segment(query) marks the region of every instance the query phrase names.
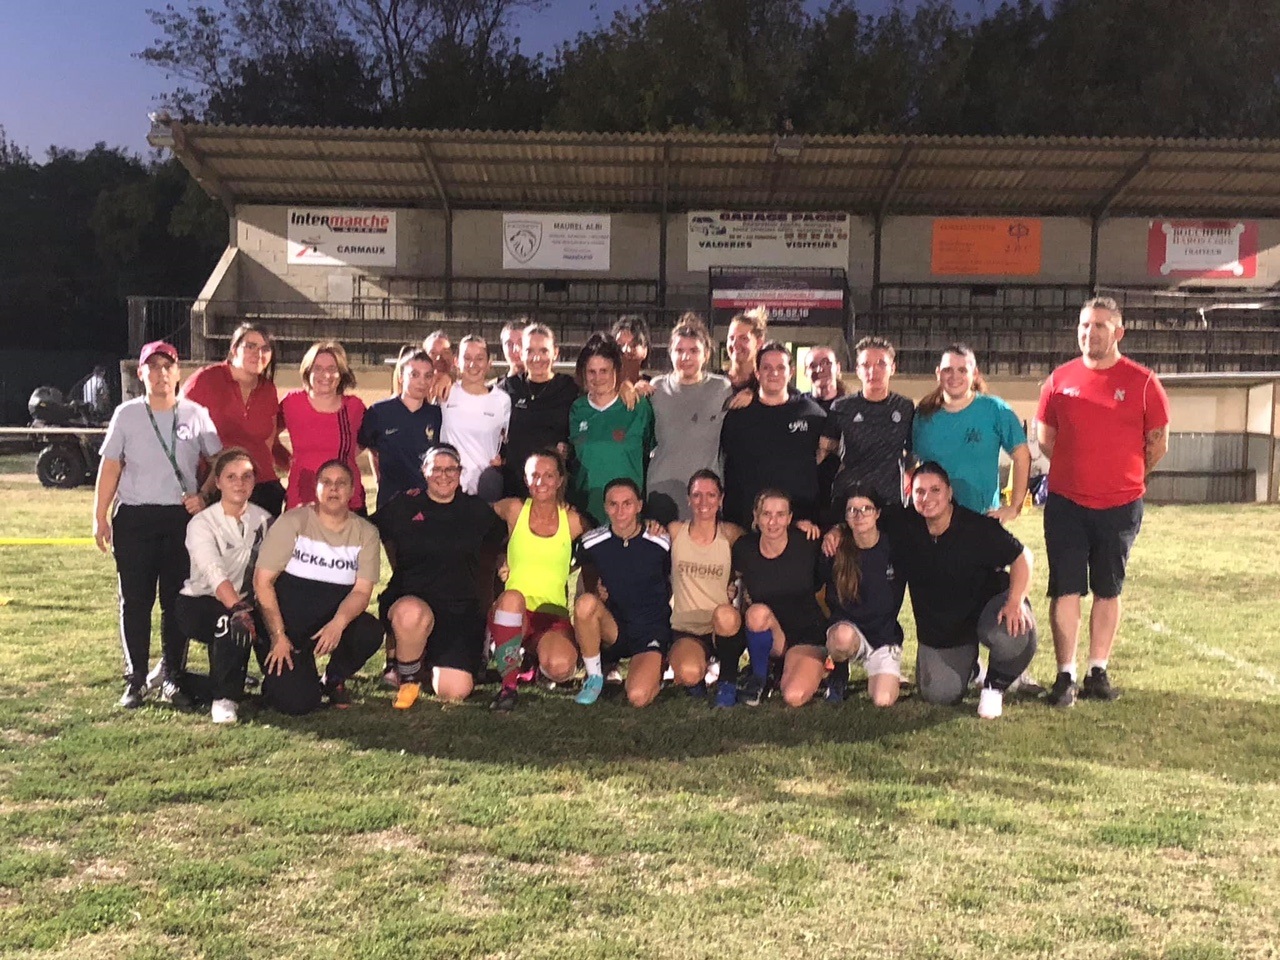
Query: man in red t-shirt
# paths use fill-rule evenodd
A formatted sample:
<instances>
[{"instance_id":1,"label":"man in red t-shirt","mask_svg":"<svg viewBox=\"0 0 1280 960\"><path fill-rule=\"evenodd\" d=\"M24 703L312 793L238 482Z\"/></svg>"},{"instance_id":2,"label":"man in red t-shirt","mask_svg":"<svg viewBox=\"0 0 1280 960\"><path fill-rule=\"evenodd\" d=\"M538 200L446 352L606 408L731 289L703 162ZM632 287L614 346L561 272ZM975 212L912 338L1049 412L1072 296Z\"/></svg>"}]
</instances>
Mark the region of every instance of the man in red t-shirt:
<instances>
[{"instance_id":1,"label":"man in red t-shirt","mask_svg":"<svg viewBox=\"0 0 1280 960\"><path fill-rule=\"evenodd\" d=\"M1154 372L1120 355L1119 344L1125 334L1121 312L1113 298L1100 297L1089 300L1082 308L1077 332L1082 356L1056 369L1043 386L1036 418L1039 444L1051 461L1044 518L1052 630L1059 671L1048 700L1055 706L1070 707L1078 696L1112 701L1119 694L1111 686L1106 666L1120 621L1120 598L1129 551L1141 527L1146 477L1168 450L1169 399ZM1081 619L1081 598L1092 589L1094 598L1090 614L1089 672L1080 686L1076 682L1076 655Z\"/></svg>"}]
</instances>

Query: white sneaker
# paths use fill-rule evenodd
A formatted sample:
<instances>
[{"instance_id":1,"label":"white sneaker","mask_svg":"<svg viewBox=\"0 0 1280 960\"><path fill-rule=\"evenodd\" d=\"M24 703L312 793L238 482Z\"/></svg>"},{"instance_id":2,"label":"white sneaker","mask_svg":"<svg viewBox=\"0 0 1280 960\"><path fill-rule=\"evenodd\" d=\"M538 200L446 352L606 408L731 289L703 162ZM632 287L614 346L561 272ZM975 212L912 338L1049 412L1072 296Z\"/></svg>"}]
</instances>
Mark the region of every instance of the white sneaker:
<instances>
[{"instance_id":1,"label":"white sneaker","mask_svg":"<svg viewBox=\"0 0 1280 960\"><path fill-rule=\"evenodd\" d=\"M211 719L214 724L227 724L236 723L238 718L238 706L235 701L228 699L219 699L213 701L211 708Z\"/></svg>"},{"instance_id":2,"label":"white sneaker","mask_svg":"<svg viewBox=\"0 0 1280 960\"><path fill-rule=\"evenodd\" d=\"M163 660L156 662L155 666L150 669L144 682L143 689L143 697L161 691L163 683L162 672L162 666Z\"/></svg>"},{"instance_id":3,"label":"white sneaker","mask_svg":"<svg viewBox=\"0 0 1280 960\"><path fill-rule=\"evenodd\" d=\"M977 711L980 718L987 719L999 718L1002 714L1004 692L987 686L981 690Z\"/></svg>"}]
</instances>

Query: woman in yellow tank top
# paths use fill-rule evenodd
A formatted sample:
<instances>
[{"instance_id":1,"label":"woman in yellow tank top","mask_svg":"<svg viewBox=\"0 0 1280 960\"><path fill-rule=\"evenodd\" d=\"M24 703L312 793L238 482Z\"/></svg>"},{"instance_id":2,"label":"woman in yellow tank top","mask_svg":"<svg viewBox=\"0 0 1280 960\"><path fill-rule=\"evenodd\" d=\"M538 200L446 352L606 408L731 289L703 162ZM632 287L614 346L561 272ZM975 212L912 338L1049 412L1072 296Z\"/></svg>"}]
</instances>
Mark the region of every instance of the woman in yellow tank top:
<instances>
[{"instance_id":1,"label":"woman in yellow tank top","mask_svg":"<svg viewBox=\"0 0 1280 960\"><path fill-rule=\"evenodd\" d=\"M507 498L494 503L494 511L507 522L509 534L506 587L494 605L489 626L503 683L491 707L507 713L515 708L522 645L546 677L556 683L566 683L578 669L579 654L569 617L567 594L573 543L584 533L585 523L574 508L566 506L563 499L566 476L564 461L556 450L544 450L528 457L524 474L530 498Z\"/></svg>"}]
</instances>

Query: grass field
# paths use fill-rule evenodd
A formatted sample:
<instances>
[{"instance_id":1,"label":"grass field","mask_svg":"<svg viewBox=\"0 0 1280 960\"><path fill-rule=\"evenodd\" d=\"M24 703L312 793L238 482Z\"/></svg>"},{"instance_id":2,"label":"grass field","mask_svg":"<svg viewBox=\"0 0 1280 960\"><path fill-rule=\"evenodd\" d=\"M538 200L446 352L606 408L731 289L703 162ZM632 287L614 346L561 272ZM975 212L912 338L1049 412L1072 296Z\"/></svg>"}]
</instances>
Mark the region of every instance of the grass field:
<instances>
[{"instance_id":1,"label":"grass field","mask_svg":"<svg viewBox=\"0 0 1280 960\"><path fill-rule=\"evenodd\" d=\"M113 569L93 547L0 547L0 957L19 958L464 958L1112 957L1187 960L1280 956L1280 568L1280 511L1271 508L1151 508L1132 565L1125 624L1111 673L1125 695L1111 706L1084 702L1068 713L1012 698L1002 722L980 723L970 702L960 709L933 708L913 698L878 714L864 698L790 712L776 703L715 713L674 690L640 713L613 699L585 710L560 693L533 693L510 718L490 715L487 690L458 708L423 702L403 716L371 677L355 682L355 707L294 721L246 707L233 729L158 706L120 712ZM0 462L0 536L86 536L91 494L41 490L17 461ZM1038 513L1028 514L1014 528L1043 557ZM1047 637L1034 668L1051 680L1053 659ZM1043 618L1043 570L1037 570L1036 605Z\"/></svg>"}]
</instances>

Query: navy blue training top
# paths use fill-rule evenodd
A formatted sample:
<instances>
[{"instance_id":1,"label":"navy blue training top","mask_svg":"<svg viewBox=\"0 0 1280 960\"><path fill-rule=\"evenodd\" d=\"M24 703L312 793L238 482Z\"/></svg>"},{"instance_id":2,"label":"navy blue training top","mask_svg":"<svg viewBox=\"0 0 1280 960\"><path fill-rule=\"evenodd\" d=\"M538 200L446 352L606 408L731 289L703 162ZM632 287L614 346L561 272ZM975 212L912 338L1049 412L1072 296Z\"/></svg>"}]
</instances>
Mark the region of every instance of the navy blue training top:
<instances>
[{"instance_id":1,"label":"navy blue training top","mask_svg":"<svg viewBox=\"0 0 1280 960\"><path fill-rule=\"evenodd\" d=\"M375 402L366 410L357 439L360 446L377 451L379 474L376 506L379 510L399 493L423 486L421 459L426 450L440 441L442 414L438 406L426 402L416 411L410 411L398 396Z\"/></svg>"},{"instance_id":2,"label":"navy blue training top","mask_svg":"<svg viewBox=\"0 0 1280 960\"><path fill-rule=\"evenodd\" d=\"M582 559L595 567L608 593L607 607L618 623L620 634L634 641L660 640L665 650L671 639L670 541L663 535L654 536L644 531L626 541L614 533L611 527L603 526L585 534L580 543Z\"/></svg>"},{"instance_id":3,"label":"navy blue training top","mask_svg":"<svg viewBox=\"0 0 1280 960\"><path fill-rule=\"evenodd\" d=\"M857 600L841 601L835 580L835 561L824 557L823 568L826 584L826 599L830 612L830 622L847 621L859 628L873 649L902 644L904 636L898 617L904 598L906 577L895 568L891 548L886 538L882 536L873 547L860 551L858 559L860 574Z\"/></svg>"}]
</instances>

